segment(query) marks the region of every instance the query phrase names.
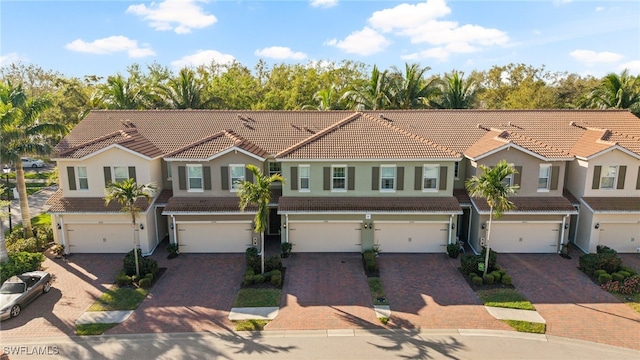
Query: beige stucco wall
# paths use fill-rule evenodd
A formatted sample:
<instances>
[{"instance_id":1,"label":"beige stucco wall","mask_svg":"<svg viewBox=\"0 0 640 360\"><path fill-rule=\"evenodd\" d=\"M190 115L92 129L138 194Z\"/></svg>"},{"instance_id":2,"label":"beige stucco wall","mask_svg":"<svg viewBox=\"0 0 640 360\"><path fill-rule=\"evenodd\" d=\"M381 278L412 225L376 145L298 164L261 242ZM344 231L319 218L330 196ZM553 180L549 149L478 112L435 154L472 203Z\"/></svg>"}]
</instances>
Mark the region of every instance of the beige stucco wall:
<instances>
[{"instance_id":1,"label":"beige stucco wall","mask_svg":"<svg viewBox=\"0 0 640 360\"><path fill-rule=\"evenodd\" d=\"M640 160L625 153L619 150L613 150L594 158L587 162L582 161L577 164L584 169L582 171L585 175L582 186L576 185L571 185L578 190L582 187L584 190L574 194L575 196L594 197L636 197L640 196L640 190L636 190L636 183L638 175L638 168L640 165ZM603 167L615 165L619 166L623 165L627 166L624 187L624 189L615 189L592 189L592 184L594 167L599 165ZM588 165L586 170L583 168Z\"/></svg>"},{"instance_id":2,"label":"beige stucco wall","mask_svg":"<svg viewBox=\"0 0 640 360\"><path fill-rule=\"evenodd\" d=\"M158 190L162 190L161 159L149 160L127 151L117 148L112 148L95 155L81 160L74 161L66 159L61 159L57 161L57 165L59 174L59 183L63 191L65 197L103 197L105 194L104 167L107 166L113 167L118 166L128 167L133 166L136 168L136 179L138 183L143 184L154 183L159 186ZM74 167L83 166L87 168L88 190L77 190L73 191L69 190L69 182L67 170L69 166ZM77 169L75 172L77 177Z\"/></svg>"},{"instance_id":3,"label":"beige stucco wall","mask_svg":"<svg viewBox=\"0 0 640 360\"><path fill-rule=\"evenodd\" d=\"M454 170L454 162L431 163L427 162L343 162L339 161L327 162L306 162L302 161L298 163L288 162L283 162L282 169L285 182L283 186L283 196L378 196L382 197L425 196L450 196L453 194ZM414 177L415 167L421 167L426 164L431 164L443 166L447 166L447 185L446 190L425 191L419 190L414 190ZM404 190L386 191L372 190L372 168L381 166L382 165L396 165L396 167L404 167ZM355 190L339 191L323 190L323 168L332 166L333 165L344 165L348 167L355 167ZM310 166L310 191L291 190L291 167L297 166L302 164Z\"/></svg>"},{"instance_id":4,"label":"beige stucco wall","mask_svg":"<svg viewBox=\"0 0 640 360\"><path fill-rule=\"evenodd\" d=\"M240 152L230 152L207 162L195 161L172 161L168 163L172 168L172 179L173 195L177 197L210 197L221 196L225 197L236 196L236 193L229 190L222 190L221 185L221 167L232 165L245 165L252 164L262 169L264 163L255 158ZM187 165L189 164L198 164L211 167L211 172L212 190L197 191L179 190L178 167Z\"/></svg>"},{"instance_id":5,"label":"beige stucco wall","mask_svg":"<svg viewBox=\"0 0 640 360\"><path fill-rule=\"evenodd\" d=\"M596 252L600 237L600 228L605 228L609 231L615 230L615 223L622 223L626 224L640 222L640 215L636 214L611 214L593 213L587 206L581 205L580 210L577 239L576 240L576 245L585 252L592 253ZM595 229L596 224L601 224L599 229ZM640 223L638 223L638 227L640 227Z\"/></svg>"},{"instance_id":6,"label":"beige stucco wall","mask_svg":"<svg viewBox=\"0 0 640 360\"><path fill-rule=\"evenodd\" d=\"M587 186L591 187L591 183L590 180L587 180L587 170L589 165L587 161L578 159L574 159L573 161L569 162L568 169L567 173L565 177L566 181L566 187L575 197L579 198L584 196L585 187Z\"/></svg>"},{"instance_id":7,"label":"beige stucco wall","mask_svg":"<svg viewBox=\"0 0 640 360\"><path fill-rule=\"evenodd\" d=\"M465 182L468 177L471 177L467 174L469 167L470 169L470 163L469 159L465 158L463 158L459 163L459 171L458 178L454 178L454 189L464 189L465 187ZM453 172L453 167L452 170Z\"/></svg>"},{"instance_id":8,"label":"beige stucco wall","mask_svg":"<svg viewBox=\"0 0 640 360\"><path fill-rule=\"evenodd\" d=\"M520 188L514 196L562 196L562 190L564 185L565 171L566 166L564 161L544 161L540 159L514 148L508 148L488 156L477 161L477 163L472 163L472 167L480 164L491 167L496 165L499 161L504 160L515 166L522 166L522 172L520 175L521 179ZM538 191L538 183L540 164L548 164L554 166L559 166L558 185L556 190L552 190Z\"/></svg>"},{"instance_id":9,"label":"beige stucco wall","mask_svg":"<svg viewBox=\"0 0 640 360\"><path fill-rule=\"evenodd\" d=\"M174 219L176 223L188 221L199 222L211 222L222 221L220 222L229 221L253 221L255 214L247 213L248 214L224 215L184 215L166 216L167 223L169 235L169 240L171 243L175 243L175 237L176 229L171 229L171 224ZM253 236L257 236L257 234L253 232Z\"/></svg>"}]
</instances>

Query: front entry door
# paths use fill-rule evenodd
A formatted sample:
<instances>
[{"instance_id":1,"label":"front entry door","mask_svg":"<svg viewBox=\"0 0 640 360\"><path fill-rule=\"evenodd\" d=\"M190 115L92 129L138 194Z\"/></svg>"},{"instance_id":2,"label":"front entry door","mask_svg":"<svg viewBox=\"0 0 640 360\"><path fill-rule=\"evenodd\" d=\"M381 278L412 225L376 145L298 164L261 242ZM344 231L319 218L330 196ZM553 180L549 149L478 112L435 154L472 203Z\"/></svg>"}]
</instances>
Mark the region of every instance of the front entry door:
<instances>
[{"instance_id":1,"label":"front entry door","mask_svg":"<svg viewBox=\"0 0 640 360\"><path fill-rule=\"evenodd\" d=\"M281 220L281 216L277 214L277 208L270 208L269 211L268 230L267 234L272 235L279 235L280 233Z\"/></svg>"}]
</instances>

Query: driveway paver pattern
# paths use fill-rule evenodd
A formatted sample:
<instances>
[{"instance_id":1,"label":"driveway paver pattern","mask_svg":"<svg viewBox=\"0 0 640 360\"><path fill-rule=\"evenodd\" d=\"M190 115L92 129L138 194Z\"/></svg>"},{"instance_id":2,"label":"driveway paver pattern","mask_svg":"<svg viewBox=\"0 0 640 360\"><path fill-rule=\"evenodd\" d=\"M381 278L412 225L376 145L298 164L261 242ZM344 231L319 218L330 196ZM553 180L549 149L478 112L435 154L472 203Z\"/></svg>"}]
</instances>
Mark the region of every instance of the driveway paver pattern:
<instances>
[{"instance_id":1,"label":"driveway paver pattern","mask_svg":"<svg viewBox=\"0 0 640 360\"><path fill-rule=\"evenodd\" d=\"M555 254L499 254L498 261L513 277L514 286L526 297L530 300L547 323L547 334L601 343L640 350L640 315L627 305L618 301L614 296L603 290L578 269L578 260L581 253L575 252L570 259L564 259Z\"/></svg>"}]
</instances>

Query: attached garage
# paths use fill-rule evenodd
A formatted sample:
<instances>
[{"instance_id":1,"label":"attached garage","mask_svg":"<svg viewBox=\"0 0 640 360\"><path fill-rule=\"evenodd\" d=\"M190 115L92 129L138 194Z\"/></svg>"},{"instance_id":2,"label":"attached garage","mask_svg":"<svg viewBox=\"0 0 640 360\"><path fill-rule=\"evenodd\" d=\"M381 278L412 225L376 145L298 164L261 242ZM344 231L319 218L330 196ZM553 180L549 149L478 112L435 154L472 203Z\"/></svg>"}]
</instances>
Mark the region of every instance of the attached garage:
<instances>
[{"instance_id":1,"label":"attached garage","mask_svg":"<svg viewBox=\"0 0 640 360\"><path fill-rule=\"evenodd\" d=\"M133 249L133 232L130 224L111 224L107 223L101 224L76 224L70 223L66 225L67 237L67 241L69 248L69 253L126 253Z\"/></svg>"},{"instance_id":2,"label":"attached garage","mask_svg":"<svg viewBox=\"0 0 640 360\"><path fill-rule=\"evenodd\" d=\"M329 221L325 222L289 222L289 240L293 245L293 252L361 252L361 222L340 222Z\"/></svg>"},{"instance_id":3,"label":"attached garage","mask_svg":"<svg viewBox=\"0 0 640 360\"><path fill-rule=\"evenodd\" d=\"M640 247L640 223L601 223L599 230L599 245L605 245L621 253L636 253Z\"/></svg>"},{"instance_id":4,"label":"attached garage","mask_svg":"<svg viewBox=\"0 0 640 360\"><path fill-rule=\"evenodd\" d=\"M375 244L379 244L381 252L398 253L445 253L449 231L449 223L392 223L376 222L374 226L375 228Z\"/></svg>"},{"instance_id":5,"label":"attached garage","mask_svg":"<svg viewBox=\"0 0 640 360\"><path fill-rule=\"evenodd\" d=\"M492 223L491 236L491 248L498 252L511 253L553 253L557 252L560 238L560 230L561 224L554 222L502 222L498 221Z\"/></svg>"},{"instance_id":6,"label":"attached garage","mask_svg":"<svg viewBox=\"0 0 640 360\"><path fill-rule=\"evenodd\" d=\"M187 253L244 253L248 247L252 245L252 225L250 221L246 222L227 222L223 223L205 222L200 222L196 223L190 222L177 222L178 243L180 252Z\"/></svg>"}]
</instances>

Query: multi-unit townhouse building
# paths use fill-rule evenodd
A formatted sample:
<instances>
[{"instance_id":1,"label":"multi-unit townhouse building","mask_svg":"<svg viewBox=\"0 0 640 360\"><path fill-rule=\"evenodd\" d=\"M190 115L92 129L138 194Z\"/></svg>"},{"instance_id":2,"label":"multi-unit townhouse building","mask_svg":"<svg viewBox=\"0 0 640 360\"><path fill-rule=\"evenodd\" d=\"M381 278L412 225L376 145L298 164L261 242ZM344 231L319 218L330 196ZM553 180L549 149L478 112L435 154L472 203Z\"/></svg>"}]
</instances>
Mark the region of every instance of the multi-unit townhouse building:
<instances>
[{"instance_id":1,"label":"multi-unit townhouse building","mask_svg":"<svg viewBox=\"0 0 640 360\"><path fill-rule=\"evenodd\" d=\"M636 252L640 246L640 120L627 111L559 110L504 111L480 110L341 111L256 111L156 110L152 111L93 111L55 147L61 188L49 201L57 240L69 252L127 252L132 246L130 219L114 204L104 206L104 191L107 183L134 177L138 183L155 183L159 187L150 204L141 201L137 232L142 253L151 253L165 237L180 246L180 252L243 252L261 238L253 230L254 208L241 213L238 206L237 181L252 179L245 165L254 164L267 174L280 173L286 180L273 186L267 235L279 235L282 242L292 242L294 252L358 252L378 246L382 252L445 252L447 244L462 240L477 252L485 240L489 209L485 201L466 195L465 180L477 174L480 163L491 167L504 158L519 171L507 181L521 188L511 199L517 207L494 222L491 246L500 252L558 253L564 244L572 243L586 252L593 252L598 244L608 245L621 252Z\"/></svg>"}]
</instances>

